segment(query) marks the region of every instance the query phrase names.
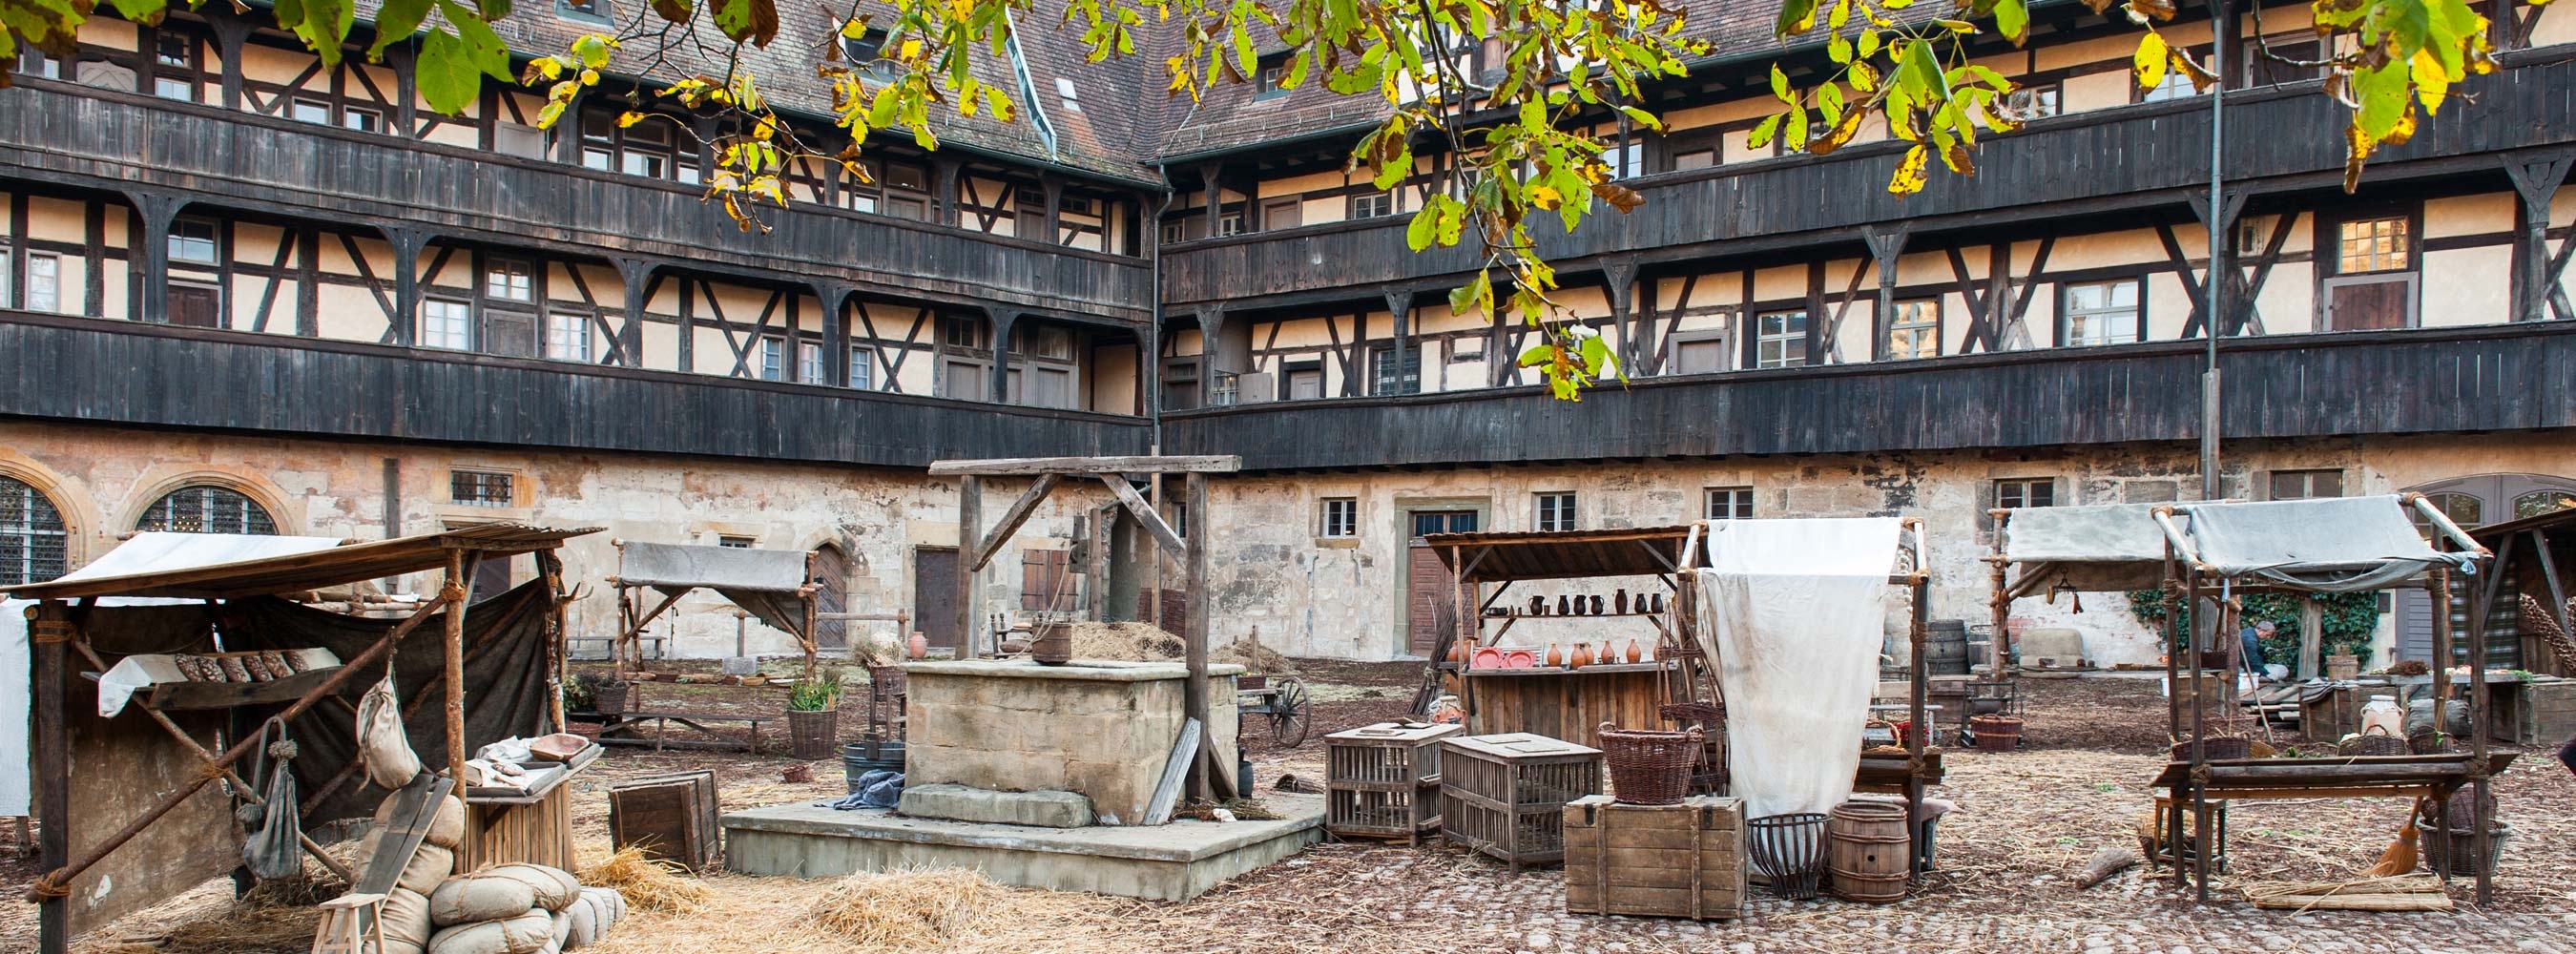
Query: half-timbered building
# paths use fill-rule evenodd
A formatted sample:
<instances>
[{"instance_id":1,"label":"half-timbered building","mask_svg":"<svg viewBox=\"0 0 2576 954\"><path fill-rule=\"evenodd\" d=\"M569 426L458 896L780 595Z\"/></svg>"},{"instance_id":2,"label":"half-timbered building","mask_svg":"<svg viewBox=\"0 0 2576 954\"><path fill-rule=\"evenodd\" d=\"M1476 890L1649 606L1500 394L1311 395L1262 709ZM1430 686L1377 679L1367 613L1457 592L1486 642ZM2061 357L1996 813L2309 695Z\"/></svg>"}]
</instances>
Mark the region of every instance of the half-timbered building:
<instances>
[{"instance_id":1,"label":"half-timbered building","mask_svg":"<svg viewBox=\"0 0 2576 954\"><path fill-rule=\"evenodd\" d=\"M1241 455L1246 472L1216 485L1212 520L1215 631L1302 655L1389 659L1427 649L1447 598L1419 537L1438 532L1664 525L1695 518L1907 514L1930 522L1939 616L1983 619L1990 508L2199 498L2205 344L2217 334L2222 496L2259 499L2422 490L2467 524L2576 502L2576 310L2566 290L2576 195L2562 195L2576 141L2576 13L2516 6L2493 24L2499 64L2343 191L2343 112L2295 62L2318 54L2304 4L2230 6L2220 192L2211 195L2212 96L2179 81L2140 92L2128 73L2135 29L2067 0L2040 1L2026 46L1983 45L1977 61L2014 80L2024 129L1986 139L1974 177L1940 176L1910 198L1883 190L1903 147L1877 129L1826 157L1751 145L1774 63L1805 83L1829 67L1819 42L1774 40L1767 15L1696 3L1716 54L1647 93L1661 132L1603 115L1613 168L1646 204L1540 234L1571 315L1613 342L1626 378L1560 403L1515 363L1529 329L1449 312L1446 295L1484 263L1476 248L1408 251L1403 226L1428 195L1457 187L1453 158L1425 145L1410 176L1385 192L1347 158L1384 103L1282 85L1272 68L1196 103L1161 96L1160 55L1096 64L1040 22L974 68L1023 104L1019 121L944 116L937 149L867 142L864 179L810 159L748 232L703 197L716 119L617 121L668 77L613 77L543 130L540 92L492 82L460 117L421 105L405 41L328 66L255 12L174 13L156 27L94 16L74 57L25 56L0 113L0 585L53 577L146 528L384 537L494 519L609 527L618 538L822 550L829 596L852 610L910 609L939 644L956 642L957 498L924 470L937 458L1204 452ZM1106 493L1056 495L982 578L985 614L1152 612L1162 578ZM779 42L755 64L810 141L839 148L807 42ZM568 1L520 10L500 26L520 56L542 55L635 11ZM2154 662L2154 640L2113 602L2022 611L2082 631L2100 662ZM731 652L735 624L701 613L670 634L676 653ZM2429 600L2393 599L2384 632L2401 649L2431 624ZM565 550L577 578L614 572L607 536ZM2214 19L2195 7L2167 35L2205 51ZM792 36L834 36L820 12L781 7ZM575 636L611 632L611 607L580 605ZM852 62L873 59L875 34L845 42Z\"/></svg>"}]
</instances>

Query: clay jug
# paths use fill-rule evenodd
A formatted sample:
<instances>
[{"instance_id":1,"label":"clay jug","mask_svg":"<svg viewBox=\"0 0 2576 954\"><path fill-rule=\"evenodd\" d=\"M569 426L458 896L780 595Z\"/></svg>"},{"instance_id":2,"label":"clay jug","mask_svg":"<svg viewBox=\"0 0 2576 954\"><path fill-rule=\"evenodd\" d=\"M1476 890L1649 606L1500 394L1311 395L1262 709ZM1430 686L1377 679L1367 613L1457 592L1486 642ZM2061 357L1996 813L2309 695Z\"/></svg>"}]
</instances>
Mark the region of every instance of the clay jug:
<instances>
[{"instance_id":1,"label":"clay jug","mask_svg":"<svg viewBox=\"0 0 2576 954\"><path fill-rule=\"evenodd\" d=\"M1590 614L1595 615L1602 615L1607 607L1605 597L1595 594L1589 597Z\"/></svg>"},{"instance_id":2,"label":"clay jug","mask_svg":"<svg viewBox=\"0 0 2576 954\"><path fill-rule=\"evenodd\" d=\"M1589 645L1577 642L1569 659L1567 669L1579 669L1592 663L1593 658Z\"/></svg>"},{"instance_id":3,"label":"clay jug","mask_svg":"<svg viewBox=\"0 0 2576 954\"><path fill-rule=\"evenodd\" d=\"M1545 597L1541 595L1533 595L1530 599L1530 616L1545 616Z\"/></svg>"},{"instance_id":4,"label":"clay jug","mask_svg":"<svg viewBox=\"0 0 2576 954\"><path fill-rule=\"evenodd\" d=\"M1564 665L1565 659L1556 643L1550 642L1547 646L1544 662L1548 667L1558 667Z\"/></svg>"},{"instance_id":5,"label":"clay jug","mask_svg":"<svg viewBox=\"0 0 2576 954\"><path fill-rule=\"evenodd\" d=\"M1557 599L1557 606L1556 611L1559 616L1573 615L1570 602L1568 596L1560 595Z\"/></svg>"},{"instance_id":6,"label":"clay jug","mask_svg":"<svg viewBox=\"0 0 2576 954\"><path fill-rule=\"evenodd\" d=\"M1448 661L1454 664L1465 665L1471 657L1474 649L1474 642L1473 637L1453 642Z\"/></svg>"},{"instance_id":7,"label":"clay jug","mask_svg":"<svg viewBox=\"0 0 2576 954\"><path fill-rule=\"evenodd\" d=\"M1636 639L1632 637L1628 642L1625 651L1624 657L1627 663L1638 663L1643 659L1640 645Z\"/></svg>"},{"instance_id":8,"label":"clay jug","mask_svg":"<svg viewBox=\"0 0 2576 954\"><path fill-rule=\"evenodd\" d=\"M914 631L909 635L906 645L907 657L912 660L923 660L927 658L929 647L925 634L919 631Z\"/></svg>"},{"instance_id":9,"label":"clay jug","mask_svg":"<svg viewBox=\"0 0 2576 954\"><path fill-rule=\"evenodd\" d=\"M1630 612L1630 604L1628 595L1623 587L1615 591L1613 605L1615 613L1624 615Z\"/></svg>"},{"instance_id":10,"label":"clay jug","mask_svg":"<svg viewBox=\"0 0 2576 954\"><path fill-rule=\"evenodd\" d=\"M1617 663L1618 659L1612 641L1605 639L1599 645L1595 655L1595 662L1604 665Z\"/></svg>"}]
</instances>

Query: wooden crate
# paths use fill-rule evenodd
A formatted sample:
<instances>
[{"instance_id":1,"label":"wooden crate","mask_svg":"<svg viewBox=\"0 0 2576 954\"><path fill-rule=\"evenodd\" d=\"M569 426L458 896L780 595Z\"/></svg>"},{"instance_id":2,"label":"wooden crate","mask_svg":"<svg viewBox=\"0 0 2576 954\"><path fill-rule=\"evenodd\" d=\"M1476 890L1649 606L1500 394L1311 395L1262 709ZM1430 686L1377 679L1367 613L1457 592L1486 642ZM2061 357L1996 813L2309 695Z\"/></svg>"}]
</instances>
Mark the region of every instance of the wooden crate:
<instances>
[{"instance_id":1,"label":"wooden crate","mask_svg":"<svg viewBox=\"0 0 2576 954\"><path fill-rule=\"evenodd\" d=\"M2493 706L2494 736L2513 744L2555 746L2576 735L2576 680L2528 681L2515 693L2496 692L2495 701L2503 704Z\"/></svg>"},{"instance_id":2,"label":"wooden crate","mask_svg":"<svg viewBox=\"0 0 2576 954\"><path fill-rule=\"evenodd\" d=\"M610 823L613 846L636 845L648 856L669 860L696 872L711 869L717 861L719 842L716 778L712 769L636 779L614 785L609 792Z\"/></svg>"},{"instance_id":3,"label":"wooden crate","mask_svg":"<svg viewBox=\"0 0 2576 954\"><path fill-rule=\"evenodd\" d=\"M1441 740L1462 730L1453 724L1408 727L1394 722L1328 734L1326 830L1338 836L1405 838L1411 844L1440 826Z\"/></svg>"},{"instance_id":4,"label":"wooden crate","mask_svg":"<svg viewBox=\"0 0 2576 954\"><path fill-rule=\"evenodd\" d=\"M1563 806L1571 800L1603 793L1603 754L1597 749L1528 733L1447 738L1442 758L1442 830L1446 839L1505 860L1516 871L1521 865L1554 863L1564 858Z\"/></svg>"},{"instance_id":5,"label":"wooden crate","mask_svg":"<svg viewBox=\"0 0 2576 954\"><path fill-rule=\"evenodd\" d=\"M1674 805L1651 806L1618 804L1609 796L1596 795L1574 801L1562 807L1567 911L1571 913L1607 914L1731 920L1742 916L1748 872L1743 805L1738 799L1696 795Z\"/></svg>"}]
</instances>

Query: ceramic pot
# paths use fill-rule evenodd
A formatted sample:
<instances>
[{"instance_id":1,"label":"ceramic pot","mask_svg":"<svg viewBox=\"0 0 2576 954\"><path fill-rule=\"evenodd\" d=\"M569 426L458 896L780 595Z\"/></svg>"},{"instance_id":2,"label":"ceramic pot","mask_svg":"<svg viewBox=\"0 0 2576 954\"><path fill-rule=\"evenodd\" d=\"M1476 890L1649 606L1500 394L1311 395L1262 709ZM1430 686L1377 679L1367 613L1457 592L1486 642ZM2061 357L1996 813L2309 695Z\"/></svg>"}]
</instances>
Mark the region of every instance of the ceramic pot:
<instances>
[{"instance_id":1,"label":"ceramic pot","mask_svg":"<svg viewBox=\"0 0 2576 954\"><path fill-rule=\"evenodd\" d=\"M1642 659L1642 653L1640 645L1636 639L1632 637L1627 644L1624 656L1626 663L1639 663Z\"/></svg>"},{"instance_id":2,"label":"ceramic pot","mask_svg":"<svg viewBox=\"0 0 2576 954\"><path fill-rule=\"evenodd\" d=\"M1547 645L1544 661L1548 667L1559 667L1564 664L1565 658L1556 644L1552 642Z\"/></svg>"},{"instance_id":3,"label":"ceramic pot","mask_svg":"<svg viewBox=\"0 0 2576 954\"><path fill-rule=\"evenodd\" d=\"M1559 616L1574 615L1571 607L1569 597L1561 594L1557 599L1557 604L1556 611Z\"/></svg>"},{"instance_id":4,"label":"ceramic pot","mask_svg":"<svg viewBox=\"0 0 2576 954\"><path fill-rule=\"evenodd\" d=\"M1624 615L1630 611L1629 596L1623 587L1615 591L1613 605L1615 613Z\"/></svg>"},{"instance_id":5,"label":"ceramic pot","mask_svg":"<svg viewBox=\"0 0 2576 954\"><path fill-rule=\"evenodd\" d=\"M909 635L906 645L906 652L909 659L917 661L927 659L929 647L925 633L918 631L914 631Z\"/></svg>"},{"instance_id":6,"label":"ceramic pot","mask_svg":"<svg viewBox=\"0 0 2576 954\"><path fill-rule=\"evenodd\" d=\"M1530 616L1545 616L1545 597L1541 595L1533 595L1530 599Z\"/></svg>"},{"instance_id":7,"label":"ceramic pot","mask_svg":"<svg viewBox=\"0 0 2576 954\"><path fill-rule=\"evenodd\" d=\"M1447 658L1449 662L1463 665L1469 661L1475 650L1473 638L1454 641Z\"/></svg>"},{"instance_id":8,"label":"ceramic pot","mask_svg":"<svg viewBox=\"0 0 2576 954\"><path fill-rule=\"evenodd\" d=\"M1585 644L1577 643L1567 661L1567 669L1578 669L1593 663L1593 656L1589 647Z\"/></svg>"},{"instance_id":9,"label":"ceramic pot","mask_svg":"<svg viewBox=\"0 0 2576 954\"><path fill-rule=\"evenodd\" d=\"M1603 596L1596 594L1589 597L1590 611L1592 615L1602 615L1606 608L1606 601Z\"/></svg>"},{"instance_id":10,"label":"ceramic pot","mask_svg":"<svg viewBox=\"0 0 2576 954\"><path fill-rule=\"evenodd\" d=\"M1504 652L1504 668L1522 669L1535 667L1537 660L1536 654L1532 650L1515 648Z\"/></svg>"},{"instance_id":11,"label":"ceramic pot","mask_svg":"<svg viewBox=\"0 0 2576 954\"><path fill-rule=\"evenodd\" d=\"M1506 664L1504 651L1491 647L1476 649L1471 657L1470 668L1482 669L1503 668Z\"/></svg>"}]
</instances>

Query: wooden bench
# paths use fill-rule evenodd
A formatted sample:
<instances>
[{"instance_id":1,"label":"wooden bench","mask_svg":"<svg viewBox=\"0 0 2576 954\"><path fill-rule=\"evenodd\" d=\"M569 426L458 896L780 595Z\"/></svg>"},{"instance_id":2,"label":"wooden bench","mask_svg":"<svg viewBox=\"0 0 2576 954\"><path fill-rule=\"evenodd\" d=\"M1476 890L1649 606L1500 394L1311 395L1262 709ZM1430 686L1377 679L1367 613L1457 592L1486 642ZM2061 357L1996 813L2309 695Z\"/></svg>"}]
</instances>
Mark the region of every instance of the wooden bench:
<instances>
[{"instance_id":1,"label":"wooden bench","mask_svg":"<svg viewBox=\"0 0 2576 954\"><path fill-rule=\"evenodd\" d=\"M669 747L720 750L742 750L745 746L721 735L706 723L741 723L749 727L748 752L760 753L760 732L763 724L781 721L781 715L747 715L646 710L618 713L602 713L595 716L603 725L596 739L602 745L650 746L657 752ZM668 726L674 721L707 737L668 739ZM653 731L649 738L640 735L645 723L652 723Z\"/></svg>"}]
</instances>

